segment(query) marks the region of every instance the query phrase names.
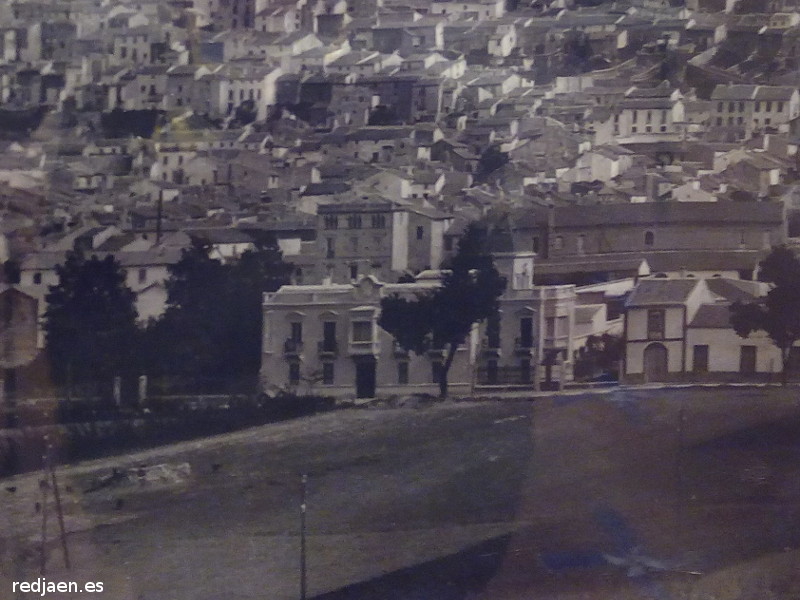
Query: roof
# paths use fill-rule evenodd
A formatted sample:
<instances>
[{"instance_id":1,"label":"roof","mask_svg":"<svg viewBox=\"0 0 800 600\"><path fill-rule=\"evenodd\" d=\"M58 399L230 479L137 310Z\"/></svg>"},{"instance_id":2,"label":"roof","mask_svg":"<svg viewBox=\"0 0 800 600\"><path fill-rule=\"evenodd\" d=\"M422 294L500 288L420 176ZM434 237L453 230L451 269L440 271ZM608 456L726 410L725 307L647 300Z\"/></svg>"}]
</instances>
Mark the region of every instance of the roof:
<instances>
[{"instance_id":1,"label":"roof","mask_svg":"<svg viewBox=\"0 0 800 600\"><path fill-rule=\"evenodd\" d=\"M691 322L689 323L689 327L698 328L710 328L731 329L730 316L730 304L726 302L716 304L705 304L700 306Z\"/></svg>"},{"instance_id":2,"label":"roof","mask_svg":"<svg viewBox=\"0 0 800 600\"><path fill-rule=\"evenodd\" d=\"M212 244L253 243L253 238L241 230L229 228L219 228L215 229L207 229L186 231L192 238L198 238Z\"/></svg>"},{"instance_id":3,"label":"roof","mask_svg":"<svg viewBox=\"0 0 800 600\"><path fill-rule=\"evenodd\" d=\"M729 301L751 302L755 299L762 296L766 293L767 286L764 282L740 280L717 277L705 280L709 289L715 294Z\"/></svg>"},{"instance_id":4,"label":"roof","mask_svg":"<svg viewBox=\"0 0 800 600\"><path fill-rule=\"evenodd\" d=\"M689 296L699 283L699 279L642 279L633 291L626 303L627 307L675 305L684 304Z\"/></svg>"},{"instance_id":5,"label":"roof","mask_svg":"<svg viewBox=\"0 0 800 600\"><path fill-rule=\"evenodd\" d=\"M716 202L668 202L626 203L556 207L555 212L556 227L587 227L605 225L648 225L681 223L712 224L719 223L730 224L734 223L751 224L758 223L780 225L783 221L783 205L777 202L761 202L755 203L724 201Z\"/></svg>"}]
</instances>

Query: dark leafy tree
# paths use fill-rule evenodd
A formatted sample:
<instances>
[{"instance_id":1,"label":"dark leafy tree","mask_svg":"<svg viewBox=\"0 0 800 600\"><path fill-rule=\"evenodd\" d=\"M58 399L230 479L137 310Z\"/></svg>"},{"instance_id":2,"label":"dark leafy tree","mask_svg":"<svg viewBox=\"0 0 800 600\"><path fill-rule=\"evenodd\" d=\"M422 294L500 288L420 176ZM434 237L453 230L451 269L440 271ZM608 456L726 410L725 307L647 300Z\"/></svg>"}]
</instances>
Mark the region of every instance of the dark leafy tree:
<instances>
[{"instance_id":1,"label":"dark leafy tree","mask_svg":"<svg viewBox=\"0 0 800 600\"><path fill-rule=\"evenodd\" d=\"M147 328L148 345L159 350L159 356L153 355L148 370L155 375L176 377L181 380L220 386L247 381L257 374L260 364L262 310L262 293L272 291L289 282L293 266L283 262L280 251L273 247L264 247L245 253L236 263L224 264L209 257L209 247L198 243L185 251L181 260L171 268L171 277L167 284L168 306L164 316Z\"/></svg>"},{"instance_id":2,"label":"dark leafy tree","mask_svg":"<svg viewBox=\"0 0 800 600\"><path fill-rule=\"evenodd\" d=\"M88 259L80 253L69 253L64 264L55 268L60 282L50 287L46 299L48 307L45 316L46 347L54 380L69 387L75 384L94 391L101 385L109 385L114 376L130 374L135 371L135 357L139 331L136 324L135 294L125 285L125 273L118 262L110 255L102 259L94 256Z\"/></svg>"},{"instance_id":3,"label":"dark leafy tree","mask_svg":"<svg viewBox=\"0 0 800 600\"><path fill-rule=\"evenodd\" d=\"M243 126L254 122L257 116L257 109L253 100L245 100L235 109L235 121L241 126Z\"/></svg>"},{"instance_id":4,"label":"dark leafy tree","mask_svg":"<svg viewBox=\"0 0 800 600\"><path fill-rule=\"evenodd\" d=\"M622 358L624 350L624 343L621 337L606 333L601 335L590 335L587 339L586 344L580 351L575 363L575 378L586 379L594 377L600 374L607 374L617 379L619 362Z\"/></svg>"},{"instance_id":5,"label":"dark leafy tree","mask_svg":"<svg viewBox=\"0 0 800 600\"><path fill-rule=\"evenodd\" d=\"M3 264L3 278L6 283L11 284L20 284L21 272L19 263L16 260L10 259Z\"/></svg>"},{"instance_id":6,"label":"dark leafy tree","mask_svg":"<svg viewBox=\"0 0 800 600\"><path fill-rule=\"evenodd\" d=\"M508 153L502 152L497 145L492 145L483 152L479 160L476 175L476 181L481 182L485 181L490 174L508 163Z\"/></svg>"},{"instance_id":7,"label":"dark leafy tree","mask_svg":"<svg viewBox=\"0 0 800 600\"><path fill-rule=\"evenodd\" d=\"M144 138L150 138L161 120L164 112L152 109L138 110L124 110L116 107L113 111L102 113L100 121L104 135L114 138L132 136L138 136Z\"/></svg>"},{"instance_id":8,"label":"dark leafy tree","mask_svg":"<svg viewBox=\"0 0 800 600\"><path fill-rule=\"evenodd\" d=\"M441 397L446 397L448 390L448 374L458 349L466 340L474 325L498 313L499 299L505 289L506 282L494 266L492 258L486 248L484 231L473 225L469 227L460 241L457 253L445 267L441 286L431 292L416 294L414 298L404 298L396 293L381 300L380 326L392 335L400 346L421 355L432 350L443 352L443 360L438 379Z\"/></svg>"},{"instance_id":9,"label":"dark leafy tree","mask_svg":"<svg viewBox=\"0 0 800 600\"><path fill-rule=\"evenodd\" d=\"M777 247L760 264L759 279L773 285L765 297L749 303L735 302L731 307L731 323L738 335L745 338L755 331L764 331L781 351L782 363L782 381L786 383L789 373L791 349L800 338L800 261L791 250L785 247Z\"/></svg>"}]
</instances>

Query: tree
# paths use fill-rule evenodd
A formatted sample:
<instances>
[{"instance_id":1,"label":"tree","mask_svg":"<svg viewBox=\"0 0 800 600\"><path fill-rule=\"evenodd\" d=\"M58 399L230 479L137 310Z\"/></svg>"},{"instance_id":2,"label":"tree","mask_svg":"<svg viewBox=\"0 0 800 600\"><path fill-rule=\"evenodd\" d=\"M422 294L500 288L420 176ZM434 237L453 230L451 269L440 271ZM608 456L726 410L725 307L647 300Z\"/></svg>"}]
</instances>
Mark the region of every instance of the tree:
<instances>
[{"instance_id":1,"label":"tree","mask_svg":"<svg viewBox=\"0 0 800 600\"><path fill-rule=\"evenodd\" d=\"M126 274L111 254L101 260L96 255L87 260L82 253L72 252L67 255L65 263L56 267L59 283L50 287L46 296L47 308L45 315L46 348L55 382L65 384L70 388L73 383L95 387L98 382L109 383L114 376L133 372L139 331L136 322L135 294L125 285Z\"/></svg>"},{"instance_id":2,"label":"tree","mask_svg":"<svg viewBox=\"0 0 800 600\"><path fill-rule=\"evenodd\" d=\"M411 299L395 294L382 299L379 325L393 336L401 347L420 355L432 350L444 350L444 358L438 378L441 397L446 397L448 389L448 374L457 350L466 340L474 325L496 314L499 307L499 298L505 289L506 281L494 267L491 255L486 251L485 232L472 224L459 242L458 252L444 268L441 286L430 292L417 294Z\"/></svg>"},{"instance_id":3,"label":"tree","mask_svg":"<svg viewBox=\"0 0 800 600\"><path fill-rule=\"evenodd\" d=\"M781 351L782 363L782 383L787 383L791 349L800 338L800 261L790 249L782 246L774 249L760 264L759 280L771 283L771 288L765 297L750 303L734 302L731 307L731 323L738 335L746 339L754 331L764 331Z\"/></svg>"},{"instance_id":4,"label":"tree","mask_svg":"<svg viewBox=\"0 0 800 600\"><path fill-rule=\"evenodd\" d=\"M485 181L489 175L509 162L508 153L502 151L498 145L491 145L482 154L479 160L476 175L476 181L481 182Z\"/></svg>"},{"instance_id":5,"label":"tree","mask_svg":"<svg viewBox=\"0 0 800 600\"><path fill-rule=\"evenodd\" d=\"M619 362L624 354L624 340L619 336L605 333L601 335L591 335L587 337L586 344L580 351L575 363L574 372L576 378L585 379L590 379L600 374L607 374L617 379Z\"/></svg>"},{"instance_id":6,"label":"tree","mask_svg":"<svg viewBox=\"0 0 800 600\"><path fill-rule=\"evenodd\" d=\"M170 375L201 383L213 381L224 384L244 380L257 374L261 361L262 298L263 292L270 292L289 282L292 266L284 262L278 248L268 246L244 253L236 263L224 264L209 257L209 247L203 244L196 244L184 252L180 261L170 269L171 276L167 283L168 301L167 309L162 318L150 325L147 334L150 347L159 348L158 356L153 354L149 369L153 374Z\"/></svg>"}]
</instances>

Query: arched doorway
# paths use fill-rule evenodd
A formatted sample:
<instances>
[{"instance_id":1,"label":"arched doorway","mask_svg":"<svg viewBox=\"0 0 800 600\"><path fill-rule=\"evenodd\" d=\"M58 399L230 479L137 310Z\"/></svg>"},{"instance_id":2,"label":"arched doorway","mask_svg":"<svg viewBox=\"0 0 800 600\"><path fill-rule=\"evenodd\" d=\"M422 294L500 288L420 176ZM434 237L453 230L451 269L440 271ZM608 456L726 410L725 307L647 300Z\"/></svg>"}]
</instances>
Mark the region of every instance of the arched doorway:
<instances>
[{"instance_id":1,"label":"arched doorway","mask_svg":"<svg viewBox=\"0 0 800 600\"><path fill-rule=\"evenodd\" d=\"M654 382L662 382L666 380L668 371L668 352L665 346L659 343L653 343L646 347L644 351L644 374L645 382L649 383Z\"/></svg>"}]
</instances>

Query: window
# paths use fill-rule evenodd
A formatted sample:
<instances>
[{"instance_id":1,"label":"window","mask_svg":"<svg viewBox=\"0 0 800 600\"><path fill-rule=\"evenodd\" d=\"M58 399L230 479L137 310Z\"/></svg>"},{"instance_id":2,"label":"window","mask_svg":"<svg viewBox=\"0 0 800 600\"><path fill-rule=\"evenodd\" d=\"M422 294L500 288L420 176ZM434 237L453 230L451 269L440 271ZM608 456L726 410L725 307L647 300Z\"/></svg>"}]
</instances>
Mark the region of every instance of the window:
<instances>
[{"instance_id":1,"label":"window","mask_svg":"<svg viewBox=\"0 0 800 600\"><path fill-rule=\"evenodd\" d=\"M326 258L335 258L335 239L330 237L326 238Z\"/></svg>"},{"instance_id":2,"label":"window","mask_svg":"<svg viewBox=\"0 0 800 600\"><path fill-rule=\"evenodd\" d=\"M147 279L147 269L145 268L140 268L138 271L138 282L141 283L145 283Z\"/></svg>"},{"instance_id":3,"label":"window","mask_svg":"<svg viewBox=\"0 0 800 600\"><path fill-rule=\"evenodd\" d=\"M765 107L766 112L771 112L772 110L772 103L771 101L767 101L766 104L766 109Z\"/></svg>"},{"instance_id":4,"label":"window","mask_svg":"<svg viewBox=\"0 0 800 600\"><path fill-rule=\"evenodd\" d=\"M361 215L355 214L357 215L348 215L348 228L353 229L360 229L362 226L362 220Z\"/></svg>"},{"instance_id":5,"label":"window","mask_svg":"<svg viewBox=\"0 0 800 600\"><path fill-rule=\"evenodd\" d=\"M486 330L487 344L488 348L496 349L500 347L500 316L496 314L487 319L487 326Z\"/></svg>"},{"instance_id":6,"label":"window","mask_svg":"<svg viewBox=\"0 0 800 600\"><path fill-rule=\"evenodd\" d=\"M424 236L424 227L419 225L416 229L416 239L418 240L422 240Z\"/></svg>"},{"instance_id":7,"label":"window","mask_svg":"<svg viewBox=\"0 0 800 600\"><path fill-rule=\"evenodd\" d=\"M34 273L33 278L33 284L37 285L41 284L42 280L42 274L37 272L38 273Z\"/></svg>"},{"instance_id":8,"label":"window","mask_svg":"<svg viewBox=\"0 0 800 600\"><path fill-rule=\"evenodd\" d=\"M357 264L353 264L349 266L350 278L352 280L354 280L358 278L358 266Z\"/></svg>"},{"instance_id":9,"label":"window","mask_svg":"<svg viewBox=\"0 0 800 600\"><path fill-rule=\"evenodd\" d=\"M300 380L300 364L297 362L289 362L289 382L291 385L295 385L299 384Z\"/></svg>"},{"instance_id":10,"label":"window","mask_svg":"<svg viewBox=\"0 0 800 600\"><path fill-rule=\"evenodd\" d=\"M707 373L709 365L709 345L695 345L694 348L693 373Z\"/></svg>"},{"instance_id":11,"label":"window","mask_svg":"<svg viewBox=\"0 0 800 600\"><path fill-rule=\"evenodd\" d=\"M169 158L168 156L164 156L163 159L163 164L168 166Z\"/></svg>"},{"instance_id":12,"label":"window","mask_svg":"<svg viewBox=\"0 0 800 600\"><path fill-rule=\"evenodd\" d=\"M398 384L408 384L409 380L409 363L405 361L397 363Z\"/></svg>"},{"instance_id":13,"label":"window","mask_svg":"<svg viewBox=\"0 0 800 600\"><path fill-rule=\"evenodd\" d=\"M718 102L717 107L717 112L723 112L724 107L724 103L722 102Z\"/></svg>"},{"instance_id":14,"label":"window","mask_svg":"<svg viewBox=\"0 0 800 600\"><path fill-rule=\"evenodd\" d=\"M323 323L323 333L322 350L325 352L334 352L336 349L336 321L327 321Z\"/></svg>"},{"instance_id":15,"label":"window","mask_svg":"<svg viewBox=\"0 0 800 600\"><path fill-rule=\"evenodd\" d=\"M740 374L751 375L756 372L757 356L757 347L751 345L741 346L740 363Z\"/></svg>"},{"instance_id":16,"label":"window","mask_svg":"<svg viewBox=\"0 0 800 600\"><path fill-rule=\"evenodd\" d=\"M372 342L372 321L354 321L352 324L352 336L353 342Z\"/></svg>"},{"instance_id":17,"label":"window","mask_svg":"<svg viewBox=\"0 0 800 600\"><path fill-rule=\"evenodd\" d=\"M761 109L761 103L760 101L755 103L755 111L760 111Z\"/></svg>"},{"instance_id":18,"label":"window","mask_svg":"<svg viewBox=\"0 0 800 600\"><path fill-rule=\"evenodd\" d=\"M334 385L334 363L330 362L325 362L322 366L322 385Z\"/></svg>"},{"instance_id":19,"label":"window","mask_svg":"<svg viewBox=\"0 0 800 600\"><path fill-rule=\"evenodd\" d=\"M784 108L784 102L778 102L777 105L777 111L779 112L783 112Z\"/></svg>"},{"instance_id":20,"label":"window","mask_svg":"<svg viewBox=\"0 0 800 600\"><path fill-rule=\"evenodd\" d=\"M656 339L660 340L664 339L665 329L665 311L661 309L652 309L647 311L647 339Z\"/></svg>"},{"instance_id":21,"label":"window","mask_svg":"<svg viewBox=\"0 0 800 600\"><path fill-rule=\"evenodd\" d=\"M384 229L386 226L386 219L385 215L381 214L376 214L371 216L371 222L372 228L379 229Z\"/></svg>"},{"instance_id":22,"label":"window","mask_svg":"<svg viewBox=\"0 0 800 600\"><path fill-rule=\"evenodd\" d=\"M654 232L650 231L646 231L644 235L644 244L647 246L653 246L654 244Z\"/></svg>"},{"instance_id":23,"label":"window","mask_svg":"<svg viewBox=\"0 0 800 600\"><path fill-rule=\"evenodd\" d=\"M540 248L540 240L538 236L534 236L532 240L532 252L537 253L539 252Z\"/></svg>"},{"instance_id":24,"label":"window","mask_svg":"<svg viewBox=\"0 0 800 600\"><path fill-rule=\"evenodd\" d=\"M738 108L739 112L744 112L744 104L743 102L739 102L738 104Z\"/></svg>"},{"instance_id":25,"label":"window","mask_svg":"<svg viewBox=\"0 0 800 600\"><path fill-rule=\"evenodd\" d=\"M291 330L290 337L292 341L297 342L302 342L302 322L292 322L290 326Z\"/></svg>"},{"instance_id":26,"label":"window","mask_svg":"<svg viewBox=\"0 0 800 600\"><path fill-rule=\"evenodd\" d=\"M733 102L729 102L728 105L728 112L734 112L735 108L735 103Z\"/></svg>"}]
</instances>

